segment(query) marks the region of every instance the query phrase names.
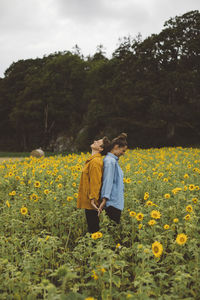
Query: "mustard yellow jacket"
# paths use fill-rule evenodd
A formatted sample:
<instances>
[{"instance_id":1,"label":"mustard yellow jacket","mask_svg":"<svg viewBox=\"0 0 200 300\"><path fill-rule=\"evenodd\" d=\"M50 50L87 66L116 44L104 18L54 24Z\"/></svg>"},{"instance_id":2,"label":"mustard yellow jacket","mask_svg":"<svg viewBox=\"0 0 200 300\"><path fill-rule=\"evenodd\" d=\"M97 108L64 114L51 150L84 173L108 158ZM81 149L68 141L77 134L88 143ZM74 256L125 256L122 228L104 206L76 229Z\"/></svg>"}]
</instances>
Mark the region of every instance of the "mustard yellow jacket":
<instances>
[{"instance_id":1,"label":"mustard yellow jacket","mask_svg":"<svg viewBox=\"0 0 200 300\"><path fill-rule=\"evenodd\" d=\"M78 195L77 202L77 208L90 209L94 209L92 205L91 204L91 200L94 199L97 205L100 197L100 191L102 183L103 165L103 161L102 157L100 153L93 155L89 157L84 166L82 172L80 182Z\"/></svg>"}]
</instances>

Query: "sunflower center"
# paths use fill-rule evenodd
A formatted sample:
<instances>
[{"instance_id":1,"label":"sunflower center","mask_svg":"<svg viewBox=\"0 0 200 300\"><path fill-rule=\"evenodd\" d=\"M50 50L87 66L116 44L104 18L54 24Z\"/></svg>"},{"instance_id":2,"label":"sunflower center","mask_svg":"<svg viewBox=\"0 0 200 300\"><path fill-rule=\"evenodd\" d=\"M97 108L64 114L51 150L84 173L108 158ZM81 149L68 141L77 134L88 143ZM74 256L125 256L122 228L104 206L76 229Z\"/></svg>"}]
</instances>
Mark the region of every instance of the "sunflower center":
<instances>
[{"instance_id":1,"label":"sunflower center","mask_svg":"<svg viewBox=\"0 0 200 300\"><path fill-rule=\"evenodd\" d=\"M180 240L180 242L184 242L185 241L184 237L181 237Z\"/></svg>"},{"instance_id":2,"label":"sunflower center","mask_svg":"<svg viewBox=\"0 0 200 300\"><path fill-rule=\"evenodd\" d=\"M154 248L154 252L157 253L159 252L159 249L156 245Z\"/></svg>"}]
</instances>

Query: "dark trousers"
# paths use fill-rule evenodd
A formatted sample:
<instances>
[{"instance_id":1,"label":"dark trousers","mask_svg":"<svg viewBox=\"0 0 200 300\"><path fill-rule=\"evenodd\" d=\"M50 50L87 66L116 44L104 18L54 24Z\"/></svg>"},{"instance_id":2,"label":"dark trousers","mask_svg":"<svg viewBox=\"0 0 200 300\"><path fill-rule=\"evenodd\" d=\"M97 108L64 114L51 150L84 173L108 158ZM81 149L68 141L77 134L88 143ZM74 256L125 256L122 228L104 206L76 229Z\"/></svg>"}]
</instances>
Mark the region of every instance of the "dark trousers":
<instances>
[{"instance_id":1,"label":"dark trousers","mask_svg":"<svg viewBox=\"0 0 200 300\"><path fill-rule=\"evenodd\" d=\"M109 206L105 208L106 212L106 213L109 217L111 219L117 223L118 225L120 222L121 212L122 211L112 206Z\"/></svg>"},{"instance_id":2,"label":"dark trousers","mask_svg":"<svg viewBox=\"0 0 200 300\"><path fill-rule=\"evenodd\" d=\"M85 209L85 213L88 226L88 231L89 233L93 233L99 231L99 221L98 212L95 210L93 210Z\"/></svg>"}]
</instances>

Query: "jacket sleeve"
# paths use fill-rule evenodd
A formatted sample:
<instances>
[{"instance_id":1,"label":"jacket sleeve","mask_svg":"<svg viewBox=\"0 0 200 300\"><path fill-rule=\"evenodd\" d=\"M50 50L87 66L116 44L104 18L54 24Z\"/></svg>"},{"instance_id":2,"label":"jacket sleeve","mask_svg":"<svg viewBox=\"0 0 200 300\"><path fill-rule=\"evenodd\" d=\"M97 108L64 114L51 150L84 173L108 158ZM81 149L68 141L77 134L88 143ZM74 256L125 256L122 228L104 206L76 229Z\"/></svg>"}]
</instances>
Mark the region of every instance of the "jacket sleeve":
<instances>
[{"instance_id":1,"label":"jacket sleeve","mask_svg":"<svg viewBox=\"0 0 200 300\"><path fill-rule=\"evenodd\" d=\"M113 185L115 170L116 165L115 161L111 160L109 161L104 162L103 180L101 192L101 198L107 198L109 201L111 193Z\"/></svg>"},{"instance_id":2,"label":"jacket sleeve","mask_svg":"<svg viewBox=\"0 0 200 300\"><path fill-rule=\"evenodd\" d=\"M89 186L89 198L90 200L95 199L96 204L97 203L100 197L100 191L102 183L102 175L103 171L102 169L102 165L98 163L92 163L89 170L90 174L89 175L90 179Z\"/></svg>"}]
</instances>

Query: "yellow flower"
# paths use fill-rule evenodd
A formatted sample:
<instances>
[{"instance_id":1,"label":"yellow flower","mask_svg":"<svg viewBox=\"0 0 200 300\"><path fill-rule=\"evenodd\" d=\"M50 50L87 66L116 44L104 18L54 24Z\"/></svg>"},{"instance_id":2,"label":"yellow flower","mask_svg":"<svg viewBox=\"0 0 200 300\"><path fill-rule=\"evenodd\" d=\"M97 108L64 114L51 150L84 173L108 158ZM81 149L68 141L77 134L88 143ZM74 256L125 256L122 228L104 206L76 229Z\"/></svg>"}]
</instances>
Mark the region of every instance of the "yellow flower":
<instances>
[{"instance_id":1,"label":"yellow flower","mask_svg":"<svg viewBox=\"0 0 200 300\"><path fill-rule=\"evenodd\" d=\"M129 179L128 177L126 180L126 184L127 182L129 184L131 181L130 177Z\"/></svg>"},{"instance_id":2,"label":"yellow flower","mask_svg":"<svg viewBox=\"0 0 200 300\"><path fill-rule=\"evenodd\" d=\"M119 242L116 246L116 248L120 248L119 249L121 248L121 244Z\"/></svg>"},{"instance_id":3,"label":"yellow flower","mask_svg":"<svg viewBox=\"0 0 200 300\"><path fill-rule=\"evenodd\" d=\"M50 237L48 234L45 239L47 241Z\"/></svg>"},{"instance_id":4,"label":"yellow flower","mask_svg":"<svg viewBox=\"0 0 200 300\"><path fill-rule=\"evenodd\" d=\"M169 199L170 198L170 194L168 193L164 195L165 199Z\"/></svg>"},{"instance_id":5,"label":"yellow flower","mask_svg":"<svg viewBox=\"0 0 200 300\"><path fill-rule=\"evenodd\" d=\"M178 218L174 218L173 221L174 223L178 223L179 219Z\"/></svg>"},{"instance_id":6,"label":"yellow flower","mask_svg":"<svg viewBox=\"0 0 200 300\"><path fill-rule=\"evenodd\" d=\"M78 198L78 193L74 193L74 198Z\"/></svg>"},{"instance_id":7,"label":"yellow flower","mask_svg":"<svg viewBox=\"0 0 200 300\"><path fill-rule=\"evenodd\" d=\"M10 204L8 200L6 202L7 207L10 208Z\"/></svg>"},{"instance_id":8,"label":"yellow flower","mask_svg":"<svg viewBox=\"0 0 200 300\"><path fill-rule=\"evenodd\" d=\"M96 280L98 279L98 276L97 276L95 271L93 269L92 271L93 275L90 277L93 277L95 281Z\"/></svg>"},{"instance_id":9,"label":"yellow flower","mask_svg":"<svg viewBox=\"0 0 200 300\"><path fill-rule=\"evenodd\" d=\"M76 183L74 181L72 184L73 187L76 187Z\"/></svg>"},{"instance_id":10,"label":"yellow flower","mask_svg":"<svg viewBox=\"0 0 200 300\"><path fill-rule=\"evenodd\" d=\"M141 229L143 225L141 224L139 224L138 227L139 231Z\"/></svg>"},{"instance_id":11,"label":"yellow flower","mask_svg":"<svg viewBox=\"0 0 200 300\"><path fill-rule=\"evenodd\" d=\"M155 220L151 220L147 223L151 226L152 226L156 224L156 221Z\"/></svg>"},{"instance_id":12,"label":"yellow flower","mask_svg":"<svg viewBox=\"0 0 200 300\"><path fill-rule=\"evenodd\" d=\"M11 196L15 196L16 195L16 191L13 191L8 194Z\"/></svg>"},{"instance_id":13,"label":"yellow flower","mask_svg":"<svg viewBox=\"0 0 200 300\"><path fill-rule=\"evenodd\" d=\"M138 213L136 216L136 218L138 221L142 221L144 217L144 216L142 213Z\"/></svg>"},{"instance_id":14,"label":"yellow flower","mask_svg":"<svg viewBox=\"0 0 200 300\"><path fill-rule=\"evenodd\" d=\"M69 196L67 197L67 201L69 201L69 202L73 200L73 197Z\"/></svg>"},{"instance_id":15,"label":"yellow flower","mask_svg":"<svg viewBox=\"0 0 200 300\"><path fill-rule=\"evenodd\" d=\"M97 300L93 297L87 297L83 300Z\"/></svg>"},{"instance_id":16,"label":"yellow flower","mask_svg":"<svg viewBox=\"0 0 200 300\"><path fill-rule=\"evenodd\" d=\"M38 188L38 187L42 186L41 185L39 181L35 181L34 186Z\"/></svg>"},{"instance_id":17,"label":"yellow flower","mask_svg":"<svg viewBox=\"0 0 200 300\"><path fill-rule=\"evenodd\" d=\"M189 186L189 190L192 191L195 189L195 185L194 184L190 184Z\"/></svg>"},{"instance_id":18,"label":"yellow flower","mask_svg":"<svg viewBox=\"0 0 200 300\"><path fill-rule=\"evenodd\" d=\"M187 213L188 212L192 212L193 210L191 205L188 205L186 208Z\"/></svg>"},{"instance_id":19,"label":"yellow flower","mask_svg":"<svg viewBox=\"0 0 200 300\"><path fill-rule=\"evenodd\" d=\"M26 207L22 207L20 210L22 215L26 215L28 213L28 209Z\"/></svg>"},{"instance_id":20,"label":"yellow flower","mask_svg":"<svg viewBox=\"0 0 200 300\"><path fill-rule=\"evenodd\" d=\"M185 179L189 178L189 176L190 175L186 174L184 176Z\"/></svg>"},{"instance_id":21,"label":"yellow flower","mask_svg":"<svg viewBox=\"0 0 200 300\"><path fill-rule=\"evenodd\" d=\"M152 251L155 257L160 257L161 256L163 251L163 247L162 244L157 241L155 241L152 245Z\"/></svg>"},{"instance_id":22,"label":"yellow flower","mask_svg":"<svg viewBox=\"0 0 200 300\"><path fill-rule=\"evenodd\" d=\"M146 202L147 207L148 206L153 206L153 202L149 200Z\"/></svg>"},{"instance_id":23,"label":"yellow flower","mask_svg":"<svg viewBox=\"0 0 200 300\"><path fill-rule=\"evenodd\" d=\"M44 192L44 194L47 194L45 195L49 194L49 190L47 189L45 189Z\"/></svg>"},{"instance_id":24,"label":"yellow flower","mask_svg":"<svg viewBox=\"0 0 200 300\"><path fill-rule=\"evenodd\" d=\"M164 227L165 230L168 230L170 226L167 224L165 224Z\"/></svg>"},{"instance_id":25,"label":"yellow flower","mask_svg":"<svg viewBox=\"0 0 200 300\"><path fill-rule=\"evenodd\" d=\"M164 182L168 182L168 178L164 178L163 180Z\"/></svg>"},{"instance_id":26,"label":"yellow flower","mask_svg":"<svg viewBox=\"0 0 200 300\"><path fill-rule=\"evenodd\" d=\"M186 235L182 233L183 234L178 234L176 238L176 242L177 244L182 245L186 243L187 239L187 235Z\"/></svg>"},{"instance_id":27,"label":"yellow flower","mask_svg":"<svg viewBox=\"0 0 200 300\"><path fill-rule=\"evenodd\" d=\"M195 204L199 201L198 200L197 198L192 198L193 203Z\"/></svg>"},{"instance_id":28,"label":"yellow flower","mask_svg":"<svg viewBox=\"0 0 200 300\"><path fill-rule=\"evenodd\" d=\"M199 190L200 188L199 186L195 186L195 190Z\"/></svg>"},{"instance_id":29,"label":"yellow flower","mask_svg":"<svg viewBox=\"0 0 200 300\"><path fill-rule=\"evenodd\" d=\"M102 237L104 235L100 232L94 232L96 233L92 233L91 238L95 240Z\"/></svg>"},{"instance_id":30,"label":"yellow flower","mask_svg":"<svg viewBox=\"0 0 200 300\"><path fill-rule=\"evenodd\" d=\"M136 212L132 211L130 211L129 214L131 217L135 217L136 216Z\"/></svg>"},{"instance_id":31,"label":"yellow flower","mask_svg":"<svg viewBox=\"0 0 200 300\"><path fill-rule=\"evenodd\" d=\"M59 185L58 183L58 188L62 188L63 185L60 183Z\"/></svg>"},{"instance_id":32,"label":"yellow flower","mask_svg":"<svg viewBox=\"0 0 200 300\"><path fill-rule=\"evenodd\" d=\"M187 214L184 218L185 220L189 220L190 218L190 214Z\"/></svg>"},{"instance_id":33,"label":"yellow flower","mask_svg":"<svg viewBox=\"0 0 200 300\"><path fill-rule=\"evenodd\" d=\"M151 213L151 217L155 219L160 219L161 215L159 211L155 210L154 209Z\"/></svg>"},{"instance_id":34,"label":"yellow flower","mask_svg":"<svg viewBox=\"0 0 200 300\"><path fill-rule=\"evenodd\" d=\"M38 201L38 196L37 195L33 193L34 194L30 195L30 200L32 200L36 202Z\"/></svg>"}]
</instances>

